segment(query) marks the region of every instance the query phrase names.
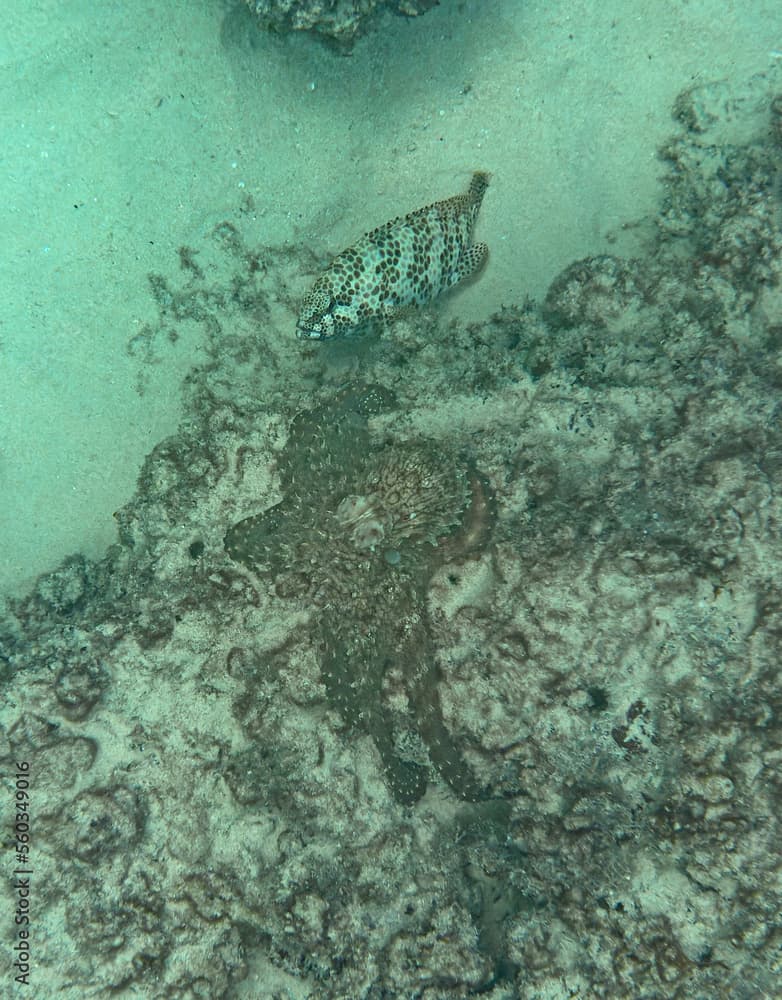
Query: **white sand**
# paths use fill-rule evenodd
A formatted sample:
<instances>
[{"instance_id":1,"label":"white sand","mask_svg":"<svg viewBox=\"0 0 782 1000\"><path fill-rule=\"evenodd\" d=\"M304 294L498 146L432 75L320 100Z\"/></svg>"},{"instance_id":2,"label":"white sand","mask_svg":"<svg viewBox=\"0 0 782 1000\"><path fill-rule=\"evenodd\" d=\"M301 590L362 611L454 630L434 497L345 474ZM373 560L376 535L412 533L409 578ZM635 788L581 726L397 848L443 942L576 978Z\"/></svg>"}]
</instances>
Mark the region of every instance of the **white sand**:
<instances>
[{"instance_id":1,"label":"white sand","mask_svg":"<svg viewBox=\"0 0 782 1000\"><path fill-rule=\"evenodd\" d=\"M536 0L449 0L419 20L389 19L346 59L304 36L283 41L252 30L245 13L215 0L118 4L111 0L7 0L0 46L2 146L1 195L3 263L0 279L0 591L19 593L73 550L97 557L116 536L112 513L130 497L143 456L178 423L180 378L198 357L197 335L184 329L177 345L152 344L152 368L127 354L127 344L156 314L145 276L152 270L176 277L178 246L195 245L216 222L229 217L256 243L300 242L334 252L377 223L460 190L476 166L494 174L478 225L493 254L484 277L446 303L450 313L474 320L527 295L539 297L564 264L592 252L632 253L645 228L620 229L653 213L661 195L656 148L671 130L670 109L676 94L691 84L720 78L742 81L781 58L782 8L778 0L645 0ZM248 194L255 210L239 214Z\"/></svg>"}]
</instances>

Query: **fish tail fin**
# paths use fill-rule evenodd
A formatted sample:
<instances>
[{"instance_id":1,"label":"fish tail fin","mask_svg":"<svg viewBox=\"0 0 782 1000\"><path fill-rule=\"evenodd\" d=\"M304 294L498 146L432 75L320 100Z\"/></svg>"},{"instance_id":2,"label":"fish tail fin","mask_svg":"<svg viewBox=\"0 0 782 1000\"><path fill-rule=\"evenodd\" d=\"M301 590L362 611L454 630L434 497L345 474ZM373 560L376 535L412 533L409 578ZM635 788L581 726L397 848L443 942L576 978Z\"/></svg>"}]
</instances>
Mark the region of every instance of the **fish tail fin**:
<instances>
[{"instance_id":1,"label":"fish tail fin","mask_svg":"<svg viewBox=\"0 0 782 1000\"><path fill-rule=\"evenodd\" d=\"M489 184L491 175L487 172L483 171L475 171L472 176L468 191L468 198L473 202L479 205Z\"/></svg>"}]
</instances>

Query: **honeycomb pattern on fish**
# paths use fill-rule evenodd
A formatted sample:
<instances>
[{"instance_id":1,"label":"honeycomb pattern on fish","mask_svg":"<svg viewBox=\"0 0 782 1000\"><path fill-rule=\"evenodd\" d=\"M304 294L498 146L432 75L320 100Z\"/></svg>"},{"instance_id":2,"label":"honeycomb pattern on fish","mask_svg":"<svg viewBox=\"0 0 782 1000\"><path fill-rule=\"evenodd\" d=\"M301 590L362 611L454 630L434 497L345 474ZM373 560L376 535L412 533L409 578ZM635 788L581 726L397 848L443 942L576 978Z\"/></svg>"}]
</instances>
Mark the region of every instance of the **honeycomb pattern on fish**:
<instances>
[{"instance_id":1,"label":"honeycomb pattern on fish","mask_svg":"<svg viewBox=\"0 0 782 1000\"><path fill-rule=\"evenodd\" d=\"M404 307L426 304L479 269L489 253L485 243L471 244L473 230L489 179L486 172L475 172L466 193L432 204L389 222L365 235L353 246L339 253L317 281L302 303L297 325L298 338L322 340L359 333L371 320L391 318Z\"/></svg>"}]
</instances>

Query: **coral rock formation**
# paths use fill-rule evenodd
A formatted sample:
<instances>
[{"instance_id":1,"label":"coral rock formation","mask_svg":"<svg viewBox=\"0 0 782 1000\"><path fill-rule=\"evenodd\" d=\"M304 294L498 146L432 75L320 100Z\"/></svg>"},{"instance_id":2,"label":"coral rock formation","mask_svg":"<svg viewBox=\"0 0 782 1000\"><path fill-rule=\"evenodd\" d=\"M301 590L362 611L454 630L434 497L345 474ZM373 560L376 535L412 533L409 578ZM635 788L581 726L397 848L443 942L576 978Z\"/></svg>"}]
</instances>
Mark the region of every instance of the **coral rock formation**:
<instances>
[{"instance_id":1,"label":"coral rock formation","mask_svg":"<svg viewBox=\"0 0 782 1000\"><path fill-rule=\"evenodd\" d=\"M383 11L410 17L420 15L438 5L439 0L354 0L348 4L340 0L245 0L262 25L277 32L310 31L338 44L342 47L348 47L362 34L367 31L373 19Z\"/></svg>"}]
</instances>

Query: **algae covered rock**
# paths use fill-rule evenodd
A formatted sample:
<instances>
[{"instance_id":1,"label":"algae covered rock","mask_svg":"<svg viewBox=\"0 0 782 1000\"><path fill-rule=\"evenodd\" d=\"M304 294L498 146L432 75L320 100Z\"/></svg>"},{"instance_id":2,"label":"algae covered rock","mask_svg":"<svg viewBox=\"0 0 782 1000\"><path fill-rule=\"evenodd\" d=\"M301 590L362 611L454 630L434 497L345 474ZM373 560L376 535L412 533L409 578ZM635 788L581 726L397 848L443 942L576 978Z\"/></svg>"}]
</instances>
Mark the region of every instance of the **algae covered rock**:
<instances>
[{"instance_id":1,"label":"algae covered rock","mask_svg":"<svg viewBox=\"0 0 782 1000\"><path fill-rule=\"evenodd\" d=\"M309 31L317 34L344 47L349 47L357 37L369 30L373 20L384 11L410 17L415 17L438 5L439 0L357 0L347 3L342 0L245 0L263 26L276 32Z\"/></svg>"}]
</instances>

